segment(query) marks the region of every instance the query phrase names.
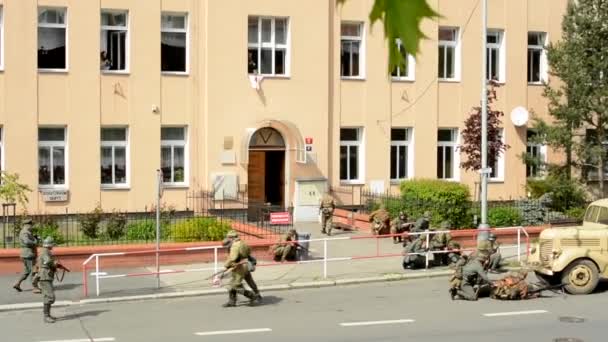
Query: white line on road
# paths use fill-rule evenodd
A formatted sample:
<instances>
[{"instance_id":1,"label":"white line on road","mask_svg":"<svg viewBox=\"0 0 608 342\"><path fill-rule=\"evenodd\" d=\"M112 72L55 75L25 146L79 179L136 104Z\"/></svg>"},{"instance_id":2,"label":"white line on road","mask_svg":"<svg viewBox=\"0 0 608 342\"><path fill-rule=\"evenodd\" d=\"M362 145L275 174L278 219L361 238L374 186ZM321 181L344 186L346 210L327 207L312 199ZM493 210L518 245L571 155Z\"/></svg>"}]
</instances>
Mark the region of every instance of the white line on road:
<instances>
[{"instance_id":1,"label":"white line on road","mask_svg":"<svg viewBox=\"0 0 608 342\"><path fill-rule=\"evenodd\" d=\"M255 333L264 332L270 332L273 330L269 328L260 328L258 329L253 329L231 330L220 331L200 332L196 332L195 335L202 336L220 335L235 334Z\"/></svg>"},{"instance_id":2,"label":"white line on road","mask_svg":"<svg viewBox=\"0 0 608 342\"><path fill-rule=\"evenodd\" d=\"M111 337L106 337L108 338L95 338L91 340L92 339L70 339L64 340L44 341L40 341L43 342L92 342L90 341L99 342L110 342L115 341L115 338Z\"/></svg>"},{"instance_id":3,"label":"white line on road","mask_svg":"<svg viewBox=\"0 0 608 342\"><path fill-rule=\"evenodd\" d=\"M415 322L415 320L409 319L403 319L399 320L392 320L378 321L356 322L352 322L340 323L340 326L346 327L357 326L381 325L392 324L396 324L411 323Z\"/></svg>"},{"instance_id":4,"label":"white line on road","mask_svg":"<svg viewBox=\"0 0 608 342\"><path fill-rule=\"evenodd\" d=\"M544 313L548 313L548 311L544 310L528 310L530 311L525 311L507 312L493 313L489 313L483 314L483 316L488 317L497 317L506 316L521 315L540 314Z\"/></svg>"}]
</instances>

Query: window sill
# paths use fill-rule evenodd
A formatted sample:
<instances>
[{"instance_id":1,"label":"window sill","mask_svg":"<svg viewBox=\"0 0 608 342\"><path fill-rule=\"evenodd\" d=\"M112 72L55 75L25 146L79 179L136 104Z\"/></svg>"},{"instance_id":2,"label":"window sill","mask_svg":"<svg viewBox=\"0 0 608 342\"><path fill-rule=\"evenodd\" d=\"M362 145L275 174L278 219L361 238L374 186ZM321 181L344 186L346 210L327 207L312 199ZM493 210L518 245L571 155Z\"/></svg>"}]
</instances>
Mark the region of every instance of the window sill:
<instances>
[{"instance_id":1,"label":"window sill","mask_svg":"<svg viewBox=\"0 0 608 342\"><path fill-rule=\"evenodd\" d=\"M504 178L495 178L493 179L488 179L488 183L499 184L504 184L505 181Z\"/></svg>"},{"instance_id":2,"label":"window sill","mask_svg":"<svg viewBox=\"0 0 608 342\"><path fill-rule=\"evenodd\" d=\"M341 76L341 80L346 81L364 81L367 79L363 76Z\"/></svg>"},{"instance_id":3,"label":"window sill","mask_svg":"<svg viewBox=\"0 0 608 342\"><path fill-rule=\"evenodd\" d=\"M57 74L66 74L70 71L67 69L38 69L38 73L42 73Z\"/></svg>"},{"instance_id":4,"label":"window sill","mask_svg":"<svg viewBox=\"0 0 608 342\"><path fill-rule=\"evenodd\" d=\"M130 71L126 70L100 70L101 72L101 74L114 75L130 75Z\"/></svg>"},{"instance_id":5,"label":"window sill","mask_svg":"<svg viewBox=\"0 0 608 342\"><path fill-rule=\"evenodd\" d=\"M161 75L164 76L188 76L190 75L189 72L173 71L161 71Z\"/></svg>"},{"instance_id":6,"label":"window sill","mask_svg":"<svg viewBox=\"0 0 608 342\"><path fill-rule=\"evenodd\" d=\"M340 180L340 184L343 185L359 185L364 186L365 184L365 182L360 180Z\"/></svg>"},{"instance_id":7,"label":"window sill","mask_svg":"<svg viewBox=\"0 0 608 342\"><path fill-rule=\"evenodd\" d=\"M163 188L166 189L187 189L189 188L189 184L185 183L163 183Z\"/></svg>"},{"instance_id":8,"label":"window sill","mask_svg":"<svg viewBox=\"0 0 608 342\"><path fill-rule=\"evenodd\" d=\"M460 83L461 81L461 80L456 78L452 79L448 79L438 78L438 81L441 83Z\"/></svg>"},{"instance_id":9,"label":"window sill","mask_svg":"<svg viewBox=\"0 0 608 342\"><path fill-rule=\"evenodd\" d=\"M402 83L411 83L415 82L415 79L413 78L407 78L395 77L391 77L391 81L393 82Z\"/></svg>"},{"instance_id":10,"label":"window sill","mask_svg":"<svg viewBox=\"0 0 608 342\"><path fill-rule=\"evenodd\" d=\"M401 179L391 179L390 182L391 185L399 185L404 181L410 180L410 178L405 178Z\"/></svg>"},{"instance_id":11,"label":"window sill","mask_svg":"<svg viewBox=\"0 0 608 342\"><path fill-rule=\"evenodd\" d=\"M101 185L101 190L130 190L130 185Z\"/></svg>"},{"instance_id":12,"label":"window sill","mask_svg":"<svg viewBox=\"0 0 608 342\"><path fill-rule=\"evenodd\" d=\"M282 75L264 74L251 74L251 73L247 75L250 76L262 76L264 80L265 79L289 79L292 77L289 75Z\"/></svg>"},{"instance_id":13,"label":"window sill","mask_svg":"<svg viewBox=\"0 0 608 342\"><path fill-rule=\"evenodd\" d=\"M528 84L527 82L528 86L535 86L533 87L540 86L544 86L544 82L528 82Z\"/></svg>"},{"instance_id":14,"label":"window sill","mask_svg":"<svg viewBox=\"0 0 608 342\"><path fill-rule=\"evenodd\" d=\"M69 190L69 187L66 185L39 185L38 188L39 191L56 190Z\"/></svg>"}]
</instances>

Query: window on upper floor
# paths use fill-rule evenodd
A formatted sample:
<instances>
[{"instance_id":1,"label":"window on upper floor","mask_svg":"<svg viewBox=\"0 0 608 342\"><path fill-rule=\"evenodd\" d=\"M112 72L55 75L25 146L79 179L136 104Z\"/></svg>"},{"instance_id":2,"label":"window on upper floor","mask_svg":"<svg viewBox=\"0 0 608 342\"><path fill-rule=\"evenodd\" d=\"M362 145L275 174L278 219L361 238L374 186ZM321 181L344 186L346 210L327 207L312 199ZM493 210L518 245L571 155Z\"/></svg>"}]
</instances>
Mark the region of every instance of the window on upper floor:
<instances>
[{"instance_id":1,"label":"window on upper floor","mask_svg":"<svg viewBox=\"0 0 608 342\"><path fill-rule=\"evenodd\" d=\"M540 32L529 32L528 36L527 77L528 83L535 84L541 84L547 80L547 69L548 69L545 49L546 41L546 33Z\"/></svg>"},{"instance_id":2,"label":"window on upper floor","mask_svg":"<svg viewBox=\"0 0 608 342\"><path fill-rule=\"evenodd\" d=\"M504 174L505 164L505 151L497 155L493 165L491 165L491 172L489 177L491 181L499 182L504 180L505 172ZM503 144L505 143L504 129L501 128L498 135Z\"/></svg>"},{"instance_id":3,"label":"window on upper floor","mask_svg":"<svg viewBox=\"0 0 608 342\"><path fill-rule=\"evenodd\" d=\"M101 183L102 187L117 187L126 186L128 182L128 129L120 127L110 127L108 128L101 128Z\"/></svg>"},{"instance_id":4,"label":"window on upper floor","mask_svg":"<svg viewBox=\"0 0 608 342\"><path fill-rule=\"evenodd\" d=\"M438 69L438 77L443 80L457 80L459 76L459 39L459 30L456 28L450 28L443 27L439 28L438 37L439 42L438 45L439 60Z\"/></svg>"},{"instance_id":5,"label":"window on upper floor","mask_svg":"<svg viewBox=\"0 0 608 342\"><path fill-rule=\"evenodd\" d=\"M3 6L0 5L0 70L3 70L4 64L4 33L3 10Z\"/></svg>"},{"instance_id":6,"label":"window on upper floor","mask_svg":"<svg viewBox=\"0 0 608 342\"><path fill-rule=\"evenodd\" d=\"M363 35L364 27L363 23L342 22L341 27L341 76L344 78L359 78L364 77L364 34Z\"/></svg>"},{"instance_id":7,"label":"window on upper floor","mask_svg":"<svg viewBox=\"0 0 608 342\"><path fill-rule=\"evenodd\" d=\"M528 161L526 169L526 177L539 178L543 176L543 168L546 161L547 151L547 146L544 144L537 141L538 133L533 130L527 130L527 147L526 149Z\"/></svg>"},{"instance_id":8,"label":"window on upper floor","mask_svg":"<svg viewBox=\"0 0 608 342\"><path fill-rule=\"evenodd\" d=\"M404 81L409 81L414 80L415 76L415 58L411 55L406 52L402 44L400 39L396 39L395 43L400 52L403 59L401 64L396 66L395 67L392 72L392 76L393 80Z\"/></svg>"},{"instance_id":9,"label":"window on upper floor","mask_svg":"<svg viewBox=\"0 0 608 342\"><path fill-rule=\"evenodd\" d=\"M410 158L412 157L410 152L411 128L392 128L391 131L390 163L390 180L395 181L406 179L410 177L409 169L411 161Z\"/></svg>"},{"instance_id":10,"label":"window on upper floor","mask_svg":"<svg viewBox=\"0 0 608 342\"><path fill-rule=\"evenodd\" d=\"M360 181L362 178L361 170L362 160L361 156L362 140L362 128L340 128L340 180L350 182Z\"/></svg>"},{"instance_id":11,"label":"window on upper floor","mask_svg":"<svg viewBox=\"0 0 608 342\"><path fill-rule=\"evenodd\" d=\"M161 167L163 178L163 182L170 185L182 185L186 184L187 176L187 150L186 127L161 127Z\"/></svg>"},{"instance_id":12,"label":"window on upper floor","mask_svg":"<svg viewBox=\"0 0 608 342\"><path fill-rule=\"evenodd\" d=\"M38 174L38 182L40 187L62 187L66 185L66 161L67 157L66 148L66 129L63 127L45 127L38 129L38 163L39 167Z\"/></svg>"},{"instance_id":13,"label":"window on upper floor","mask_svg":"<svg viewBox=\"0 0 608 342\"><path fill-rule=\"evenodd\" d=\"M248 21L248 65L247 69L249 74L258 74L274 76L284 76L289 74L289 22L288 18L269 17L249 16Z\"/></svg>"},{"instance_id":14,"label":"window on upper floor","mask_svg":"<svg viewBox=\"0 0 608 342\"><path fill-rule=\"evenodd\" d=\"M161 72L170 72L183 73L187 72L188 65L188 14L168 13L163 12L161 16Z\"/></svg>"},{"instance_id":15,"label":"window on upper floor","mask_svg":"<svg viewBox=\"0 0 608 342\"><path fill-rule=\"evenodd\" d=\"M67 12L66 8L50 7L42 7L38 9L38 69L45 70L67 70L66 54L67 36Z\"/></svg>"},{"instance_id":16,"label":"window on upper floor","mask_svg":"<svg viewBox=\"0 0 608 342\"><path fill-rule=\"evenodd\" d=\"M506 67L504 43L504 31L491 30L487 32L486 39L486 47L487 53L486 57L487 61L486 74L487 79L501 82L505 82L505 71Z\"/></svg>"},{"instance_id":17,"label":"window on upper floor","mask_svg":"<svg viewBox=\"0 0 608 342\"><path fill-rule=\"evenodd\" d=\"M127 71L129 63L129 40L128 17L128 11L120 10L101 10L101 27L100 50L100 69L106 71Z\"/></svg>"},{"instance_id":18,"label":"window on upper floor","mask_svg":"<svg viewBox=\"0 0 608 342\"><path fill-rule=\"evenodd\" d=\"M437 179L446 179L451 180L456 179L456 174L458 166L458 158L456 148L457 148L458 134L458 129L439 129L438 132L437 155Z\"/></svg>"}]
</instances>

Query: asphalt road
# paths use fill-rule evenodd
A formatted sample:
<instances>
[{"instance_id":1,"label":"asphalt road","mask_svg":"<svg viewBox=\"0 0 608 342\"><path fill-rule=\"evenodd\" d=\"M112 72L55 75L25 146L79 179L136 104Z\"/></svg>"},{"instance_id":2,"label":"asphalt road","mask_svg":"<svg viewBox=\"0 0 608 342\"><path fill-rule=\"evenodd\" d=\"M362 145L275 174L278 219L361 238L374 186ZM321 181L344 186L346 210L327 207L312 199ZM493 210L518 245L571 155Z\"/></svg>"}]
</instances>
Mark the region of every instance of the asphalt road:
<instances>
[{"instance_id":1,"label":"asphalt road","mask_svg":"<svg viewBox=\"0 0 608 342\"><path fill-rule=\"evenodd\" d=\"M608 304L608 293L602 292L586 296L565 296L549 293L546 298L513 302L502 302L484 298L477 302L451 301L448 296L446 278L304 290L282 291L264 293L264 303L256 307L221 308L226 296L216 296L126 303L77 306L55 309L54 314L63 318L53 325L43 324L41 311L0 312L0 340L9 342L74 341L273 341L473 341L489 340L493 342L534 341L608 341L608 316L605 309Z\"/></svg>"}]
</instances>

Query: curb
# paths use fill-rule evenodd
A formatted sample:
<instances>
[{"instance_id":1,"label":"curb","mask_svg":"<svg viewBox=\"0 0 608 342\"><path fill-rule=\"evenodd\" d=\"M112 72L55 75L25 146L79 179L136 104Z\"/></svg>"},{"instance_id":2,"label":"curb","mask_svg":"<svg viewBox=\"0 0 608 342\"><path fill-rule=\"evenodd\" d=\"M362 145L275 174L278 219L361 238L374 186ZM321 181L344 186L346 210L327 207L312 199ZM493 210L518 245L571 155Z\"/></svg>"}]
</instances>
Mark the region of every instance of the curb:
<instances>
[{"instance_id":1,"label":"curb","mask_svg":"<svg viewBox=\"0 0 608 342\"><path fill-rule=\"evenodd\" d=\"M390 274L374 277L316 281L260 286L260 291L279 291L329 287L393 281L399 281L411 279L433 278L451 275L454 271L448 270L430 272L424 271L412 274ZM212 289L174 292L143 295L88 299L76 301L59 301L55 302L54 307L63 307L83 305L124 302L130 302L150 300L166 299L225 294L226 290L222 288ZM42 302L27 303L0 305L0 312L17 311L23 310L38 309L42 307Z\"/></svg>"}]
</instances>

